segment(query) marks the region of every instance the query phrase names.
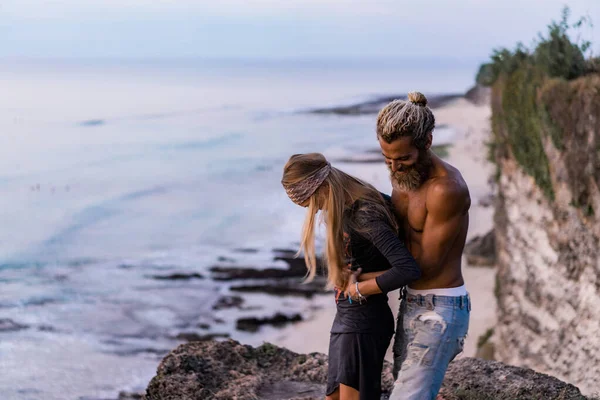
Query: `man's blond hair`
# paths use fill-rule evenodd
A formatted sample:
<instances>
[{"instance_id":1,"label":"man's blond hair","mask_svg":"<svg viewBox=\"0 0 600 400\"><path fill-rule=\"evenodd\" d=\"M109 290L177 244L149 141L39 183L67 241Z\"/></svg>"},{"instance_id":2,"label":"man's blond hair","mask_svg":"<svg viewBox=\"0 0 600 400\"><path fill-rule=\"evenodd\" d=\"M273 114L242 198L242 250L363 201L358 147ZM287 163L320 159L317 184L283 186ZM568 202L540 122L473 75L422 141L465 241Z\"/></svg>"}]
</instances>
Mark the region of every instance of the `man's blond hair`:
<instances>
[{"instance_id":1,"label":"man's blond hair","mask_svg":"<svg viewBox=\"0 0 600 400\"><path fill-rule=\"evenodd\" d=\"M427 99L421 92L410 92L408 95L408 100L394 100L387 105L379 112L377 120L377 134L378 138L382 138L385 142L390 143L402 137L408 136L412 137L414 145L421 150L425 148L429 134L435 129L435 119L431 110L427 105Z\"/></svg>"}]
</instances>

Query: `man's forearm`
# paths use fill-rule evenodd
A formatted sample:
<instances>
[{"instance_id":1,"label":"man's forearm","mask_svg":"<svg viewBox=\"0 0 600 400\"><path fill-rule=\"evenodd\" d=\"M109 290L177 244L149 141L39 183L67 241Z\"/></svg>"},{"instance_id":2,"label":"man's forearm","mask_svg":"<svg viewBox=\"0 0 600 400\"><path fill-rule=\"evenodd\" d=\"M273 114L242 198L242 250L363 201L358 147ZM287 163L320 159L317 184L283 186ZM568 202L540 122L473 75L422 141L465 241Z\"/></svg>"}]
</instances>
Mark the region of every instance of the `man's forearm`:
<instances>
[{"instance_id":1,"label":"man's forearm","mask_svg":"<svg viewBox=\"0 0 600 400\"><path fill-rule=\"evenodd\" d=\"M367 281L375 278L385 273L388 270L384 270L384 271L373 272L365 273L358 275L357 280L360 282Z\"/></svg>"},{"instance_id":2,"label":"man's forearm","mask_svg":"<svg viewBox=\"0 0 600 400\"><path fill-rule=\"evenodd\" d=\"M372 278L358 283L358 287L359 291L363 296L366 296L383 293L382 292L376 281L375 277Z\"/></svg>"}]
</instances>

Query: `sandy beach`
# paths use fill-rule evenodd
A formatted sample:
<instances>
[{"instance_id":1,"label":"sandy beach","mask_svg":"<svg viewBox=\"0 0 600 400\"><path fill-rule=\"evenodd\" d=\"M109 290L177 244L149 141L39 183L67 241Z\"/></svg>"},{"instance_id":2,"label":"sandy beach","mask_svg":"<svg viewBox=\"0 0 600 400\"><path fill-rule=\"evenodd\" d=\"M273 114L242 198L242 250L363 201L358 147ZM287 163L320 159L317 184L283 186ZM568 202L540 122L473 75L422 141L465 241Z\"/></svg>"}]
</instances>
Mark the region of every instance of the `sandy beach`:
<instances>
[{"instance_id":1,"label":"sandy beach","mask_svg":"<svg viewBox=\"0 0 600 400\"><path fill-rule=\"evenodd\" d=\"M489 120L491 113L488 104L476 105L465 99L460 98L434 110L437 126L447 125L454 131L446 160L460 170L469 187L472 201L468 240L478 235L483 235L493 228L493 207L480 204L480 200L489 196L492 190L488 181L493 171L493 167L487 160L485 143L489 134ZM329 330L335 313L335 307L331 296L320 296L315 301L315 311L303 321L289 326L265 336L264 340L300 353L317 352L328 353ZM493 293L496 269L470 266L463 258L463 275L473 303L471 315L469 332L464 351L459 357L472 357L476 354L478 338L494 325L496 318L496 300ZM391 192L387 169L382 161L381 163L336 163L339 168L368 181L384 192ZM398 309L398 291L389 294L391 308L396 314ZM387 358L392 359L390 346ZM436 138L434 131L434 145Z\"/></svg>"}]
</instances>

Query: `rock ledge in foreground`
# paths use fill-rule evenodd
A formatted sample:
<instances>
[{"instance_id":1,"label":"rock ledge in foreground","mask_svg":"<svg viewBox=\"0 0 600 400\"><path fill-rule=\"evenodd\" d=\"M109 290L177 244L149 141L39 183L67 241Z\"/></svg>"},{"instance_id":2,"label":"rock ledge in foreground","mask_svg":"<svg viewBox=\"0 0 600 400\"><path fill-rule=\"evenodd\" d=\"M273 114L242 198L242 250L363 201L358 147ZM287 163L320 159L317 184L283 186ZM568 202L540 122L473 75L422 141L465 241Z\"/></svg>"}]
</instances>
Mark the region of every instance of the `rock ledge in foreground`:
<instances>
[{"instance_id":1,"label":"rock ledge in foreground","mask_svg":"<svg viewBox=\"0 0 600 400\"><path fill-rule=\"evenodd\" d=\"M151 400L190 400L235 399L239 400L274 399L322 399L325 388L326 378L327 358L324 354L315 353L307 355L301 355L267 343L256 348L240 344L232 339L221 342L212 341L204 342L196 342L180 345L163 359L157 370L157 374L148 385L146 399Z\"/></svg>"},{"instance_id":2,"label":"rock ledge in foreground","mask_svg":"<svg viewBox=\"0 0 600 400\"><path fill-rule=\"evenodd\" d=\"M183 344L171 352L163 359L147 389L146 400L223 400L228 399L249 400L323 400L327 373L327 356L319 353L302 355L267 343L257 348L241 344L233 340L220 342L212 341ZM464 358L451 363L438 400L582 400L586 399L575 386L563 382L553 377L527 369L510 366L497 362L471 358ZM392 385L391 365L386 363L382 378L385 399Z\"/></svg>"}]
</instances>

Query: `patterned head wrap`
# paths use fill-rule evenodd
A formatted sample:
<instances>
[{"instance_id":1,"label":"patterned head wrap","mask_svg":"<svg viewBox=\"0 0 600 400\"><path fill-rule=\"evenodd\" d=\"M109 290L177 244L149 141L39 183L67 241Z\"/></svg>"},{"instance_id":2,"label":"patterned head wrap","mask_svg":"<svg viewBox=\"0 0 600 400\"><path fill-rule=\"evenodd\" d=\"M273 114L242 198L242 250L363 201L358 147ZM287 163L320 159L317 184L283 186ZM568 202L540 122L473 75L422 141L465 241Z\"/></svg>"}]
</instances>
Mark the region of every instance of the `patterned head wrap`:
<instances>
[{"instance_id":1,"label":"patterned head wrap","mask_svg":"<svg viewBox=\"0 0 600 400\"><path fill-rule=\"evenodd\" d=\"M283 184L287 194L294 203L301 205L314 194L328 176L331 170L331 166L328 162L326 165L312 173L303 180L294 184L288 185Z\"/></svg>"}]
</instances>

